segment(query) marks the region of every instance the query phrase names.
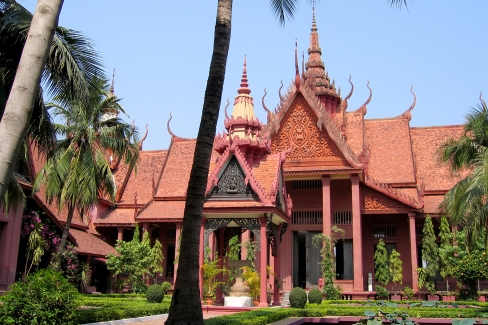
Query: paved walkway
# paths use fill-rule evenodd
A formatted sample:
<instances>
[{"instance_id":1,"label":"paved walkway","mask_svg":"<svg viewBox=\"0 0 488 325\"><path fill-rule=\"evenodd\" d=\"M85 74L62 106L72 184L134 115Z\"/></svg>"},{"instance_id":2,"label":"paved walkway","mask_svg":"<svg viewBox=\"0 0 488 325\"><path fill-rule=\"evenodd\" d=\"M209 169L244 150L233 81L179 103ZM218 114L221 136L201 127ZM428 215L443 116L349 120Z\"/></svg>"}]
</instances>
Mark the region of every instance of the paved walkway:
<instances>
[{"instance_id":1,"label":"paved walkway","mask_svg":"<svg viewBox=\"0 0 488 325\"><path fill-rule=\"evenodd\" d=\"M83 324L86 325L111 325L128 324L135 323L138 325L163 325L166 320L169 314L162 314L160 315L149 316L136 318L126 319L111 321L95 323ZM202 318L207 319L228 314L230 313L204 313Z\"/></svg>"}]
</instances>

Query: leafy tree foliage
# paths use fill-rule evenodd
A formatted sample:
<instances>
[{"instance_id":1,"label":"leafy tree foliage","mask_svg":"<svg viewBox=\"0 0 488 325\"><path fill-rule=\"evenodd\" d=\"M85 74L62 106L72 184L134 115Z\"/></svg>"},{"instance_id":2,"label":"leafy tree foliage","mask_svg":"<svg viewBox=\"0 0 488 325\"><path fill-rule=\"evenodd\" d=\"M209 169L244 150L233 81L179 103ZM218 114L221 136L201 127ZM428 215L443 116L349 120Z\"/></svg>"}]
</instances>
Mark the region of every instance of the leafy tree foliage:
<instances>
[{"instance_id":1,"label":"leafy tree foliage","mask_svg":"<svg viewBox=\"0 0 488 325\"><path fill-rule=\"evenodd\" d=\"M334 280L336 276L335 261L335 257L332 251L333 246L337 240L321 233L316 235L312 239L312 243L317 247L321 246L320 252L322 259L320 263L321 269L322 277L324 281L324 286L321 291L325 294L327 299L332 300L339 299L341 291L339 287L334 284ZM334 226L331 230L334 233L339 233L344 235L344 231Z\"/></svg>"},{"instance_id":2,"label":"leafy tree foliage","mask_svg":"<svg viewBox=\"0 0 488 325\"><path fill-rule=\"evenodd\" d=\"M430 293L435 293L435 287L434 283L432 279L436 274L439 269L439 264L440 260L439 255L439 249L437 244L433 226L432 219L428 214L423 227L422 255L423 260L427 263L425 269L428 277L426 285L427 288Z\"/></svg>"},{"instance_id":3,"label":"leafy tree foliage","mask_svg":"<svg viewBox=\"0 0 488 325\"><path fill-rule=\"evenodd\" d=\"M453 252L452 240L453 236L451 230L448 220L446 216L441 216L440 233L439 232L440 241L439 253L440 259L440 273L442 277L446 278L446 288L449 292L449 284L448 277L452 276L452 269L455 264L453 264L455 255Z\"/></svg>"},{"instance_id":4,"label":"leafy tree foliage","mask_svg":"<svg viewBox=\"0 0 488 325\"><path fill-rule=\"evenodd\" d=\"M76 288L71 284L58 272L48 268L29 275L24 283L21 281L14 284L2 300L4 304L0 311L0 324L60 324L73 325L78 324L76 319L77 299L79 294Z\"/></svg>"},{"instance_id":5,"label":"leafy tree foliage","mask_svg":"<svg viewBox=\"0 0 488 325\"><path fill-rule=\"evenodd\" d=\"M153 247L151 247L148 232L145 231L141 240L138 226L136 225L133 238L131 241L118 240L115 249L118 254L111 254L107 256L107 268L117 274L124 273L128 274L130 283L133 288L138 288L150 277L162 271L162 262L164 258L162 251L162 246L157 239Z\"/></svg>"},{"instance_id":6,"label":"leafy tree foliage","mask_svg":"<svg viewBox=\"0 0 488 325\"><path fill-rule=\"evenodd\" d=\"M389 271L391 278L392 283L393 281L394 287L394 291L397 291L396 285L398 284L402 284L403 275L402 272L403 268L402 265L402 261L400 258L400 253L393 249L389 260Z\"/></svg>"},{"instance_id":7,"label":"leafy tree foliage","mask_svg":"<svg viewBox=\"0 0 488 325\"><path fill-rule=\"evenodd\" d=\"M388 257L386 248L385 244L381 238L376 247L374 256L375 276L375 280L379 282L385 286L390 282L390 276L388 264Z\"/></svg>"}]
</instances>

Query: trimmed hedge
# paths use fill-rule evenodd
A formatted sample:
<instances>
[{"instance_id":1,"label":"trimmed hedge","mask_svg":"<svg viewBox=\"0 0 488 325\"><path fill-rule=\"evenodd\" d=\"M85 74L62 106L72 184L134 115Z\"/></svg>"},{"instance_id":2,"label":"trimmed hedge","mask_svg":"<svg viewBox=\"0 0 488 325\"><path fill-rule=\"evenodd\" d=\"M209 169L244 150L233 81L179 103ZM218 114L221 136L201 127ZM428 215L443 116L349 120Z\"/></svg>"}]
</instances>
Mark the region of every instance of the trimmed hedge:
<instances>
[{"instance_id":1,"label":"trimmed hedge","mask_svg":"<svg viewBox=\"0 0 488 325\"><path fill-rule=\"evenodd\" d=\"M289 295L290 307L293 308L304 308L307 302L307 295L305 291L301 288L300 287L296 287L291 290L291 291Z\"/></svg>"},{"instance_id":2,"label":"trimmed hedge","mask_svg":"<svg viewBox=\"0 0 488 325\"><path fill-rule=\"evenodd\" d=\"M308 296L308 300L310 304L321 304L322 302L322 292L318 289L313 289L309 291Z\"/></svg>"},{"instance_id":3,"label":"trimmed hedge","mask_svg":"<svg viewBox=\"0 0 488 325\"><path fill-rule=\"evenodd\" d=\"M161 303L163 299L165 294L165 290L161 286L157 284L152 284L154 285L149 286L146 293L146 298L148 302L153 303Z\"/></svg>"},{"instance_id":4,"label":"trimmed hedge","mask_svg":"<svg viewBox=\"0 0 488 325\"><path fill-rule=\"evenodd\" d=\"M135 304L132 302L126 305L122 304L117 306L88 309L80 309L78 312L78 322L81 324L101 322L146 316L150 316L155 315L169 313L169 304L164 303L162 304L152 304L148 303L140 304Z\"/></svg>"}]
</instances>

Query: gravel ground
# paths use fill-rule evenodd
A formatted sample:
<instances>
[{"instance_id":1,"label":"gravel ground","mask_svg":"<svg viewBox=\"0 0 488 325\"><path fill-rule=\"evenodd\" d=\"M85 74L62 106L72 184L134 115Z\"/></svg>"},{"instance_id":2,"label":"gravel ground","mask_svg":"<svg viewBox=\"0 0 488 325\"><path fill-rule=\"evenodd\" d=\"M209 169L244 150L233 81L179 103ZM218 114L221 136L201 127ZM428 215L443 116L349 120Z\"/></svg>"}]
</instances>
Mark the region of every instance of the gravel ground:
<instances>
[{"instance_id":1,"label":"gravel ground","mask_svg":"<svg viewBox=\"0 0 488 325\"><path fill-rule=\"evenodd\" d=\"M167 318L168 314L164 314L160 315L150 316L137 318L127 319L112 321L96 323L84 324L87 325L110 325L127 324L131 324L133 323L139 325L163 325ZM207 319L223 315L226 315L222 313L204 313L203 315L204 319Z\"/></svg>"}]
</instances>

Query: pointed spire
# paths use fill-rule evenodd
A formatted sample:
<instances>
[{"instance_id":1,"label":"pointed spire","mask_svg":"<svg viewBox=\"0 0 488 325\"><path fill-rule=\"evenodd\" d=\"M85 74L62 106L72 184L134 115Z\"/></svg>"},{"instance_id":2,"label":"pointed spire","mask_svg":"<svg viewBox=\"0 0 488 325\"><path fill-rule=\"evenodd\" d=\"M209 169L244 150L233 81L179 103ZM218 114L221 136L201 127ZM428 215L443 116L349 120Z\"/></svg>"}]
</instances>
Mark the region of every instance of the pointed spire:
<instances>
[{"instance_id":1,"label":"pointed spire","mask_svg":"<svg viewBox=\"0 0 488 325\"><path fill-rule=\"evenodd\" d=\"M241 94L250 94L251 92L251 91L248 87L247 71L246 66L246 55L244 59L244 64L242 77L240 87L242 87L238 89L238 93Z\"/></svg>"},{"instance_id":2,"label":"pointed spire","mask_svg":"<svg viewBox=\"0 0 488 325\"><path fill-rule=\"evenodd\" d=\"M116 95L114 93L114 85L115 73L115 69L114 67L112 81L111 85L110 92L112 95Z\"/></svg>"},{"instance_id":3,"label":"pointed spire","mask_svg":"<svg viewBox=\"0 0 488 325\"><path fill-rule=\"evenodd\" d=\"M300 76L299 72L298 63L297 50L298 52L297 45L297 41L296 39L295 46L296 44L295 53L295 70L296 68L295 85L298 90L300 87Z\"/></svg>"},{"instance_id":4,"label":"pointed spire","mask_svg":"<svg viewBox=\"0 0 488 325\"><path fill-rule=\"evenodd\" d=\"M315 15L314 7L313 5L312 20L312 27L311 31L313 32L317 32L317 29Z\"/></svg>"}]
</instances>

